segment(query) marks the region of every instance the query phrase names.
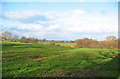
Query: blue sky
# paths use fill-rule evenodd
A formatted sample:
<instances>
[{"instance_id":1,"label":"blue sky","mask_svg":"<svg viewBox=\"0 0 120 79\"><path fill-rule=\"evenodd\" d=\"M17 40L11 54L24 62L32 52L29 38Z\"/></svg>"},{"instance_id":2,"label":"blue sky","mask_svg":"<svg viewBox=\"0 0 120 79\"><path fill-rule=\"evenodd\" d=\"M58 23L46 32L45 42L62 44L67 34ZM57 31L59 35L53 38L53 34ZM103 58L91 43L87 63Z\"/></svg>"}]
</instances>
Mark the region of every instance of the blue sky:
<instances>
[{"instance_id":1,"label":"blue sky","mask_svg":"<svg viewBox=\"0 0 120 79\"><path fill-rule=\"evenodd\" d=\"M29 0L29 2L118 2L120 0ZM28 2L28 0L1 0L1 2Z\"/></svg>"},{"instance_id":2,"label":"blue sky","mask_svg":"<svg viewBox=\"0 0 120 79\"><path fill-rule=\"evenodd\" d=\"M82 38L86 38L86 37L98 40L104 40L106 36L113 35L117 36L118 34L118 3L116 2L2 2L2 19L3 21L1 25L3 28L3 30L7 30L11 32L20 36L32 37L36 37L40 39L47 38L45 39L53 40L73 40Z\"/></svg>"}]
</instances>

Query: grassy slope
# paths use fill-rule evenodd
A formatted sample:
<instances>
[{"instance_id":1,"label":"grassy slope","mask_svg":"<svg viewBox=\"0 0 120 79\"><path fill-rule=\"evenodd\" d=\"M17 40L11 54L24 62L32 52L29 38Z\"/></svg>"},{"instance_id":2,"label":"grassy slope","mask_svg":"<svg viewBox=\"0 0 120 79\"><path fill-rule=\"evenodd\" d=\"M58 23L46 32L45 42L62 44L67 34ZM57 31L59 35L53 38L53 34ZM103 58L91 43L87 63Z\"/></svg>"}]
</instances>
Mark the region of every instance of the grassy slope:
<instances>
[{"instance_id":1,"label":"grassy slope","mask_svg":"<svg viewBox=\"0 0 120 79\"><path fill-rule=\"evenodd\" d=\"M3 64L3 77L13 76L20 77L32 77L37 76L37 77L56 76L79 76L83 77L90 76L100 76L107 77L111 76L112 77L117 76L118 65L118 61L116 57L112 58L108 57L111 56L115 56L119 53L118 52L117 50L109 49L98 49L80 48L74 48L60 47L44 45L22 43L16 42L18 43L10 42L4 42L1 44L3 44L2 48L3 48L2 56ZM40 58L33 58L29 56L40 56Z\"/></svg>"}]
</instances>

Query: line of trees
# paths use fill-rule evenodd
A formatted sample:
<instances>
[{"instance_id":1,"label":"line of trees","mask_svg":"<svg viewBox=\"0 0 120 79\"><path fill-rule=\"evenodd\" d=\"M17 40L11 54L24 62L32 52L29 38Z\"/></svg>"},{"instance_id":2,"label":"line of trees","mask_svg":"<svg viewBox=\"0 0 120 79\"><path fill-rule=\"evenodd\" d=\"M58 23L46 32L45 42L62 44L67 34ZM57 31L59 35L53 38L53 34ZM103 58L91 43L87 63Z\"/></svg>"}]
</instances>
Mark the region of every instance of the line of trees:
<instances>
[{"instance_id":1,"label":"line of trees","mask_svg":"<svg viewBox=\"0 0 120 79\"><path fill-rule=\"evenodd\" d=\"M19 40L19 37L15 34L14 36L11 32L7 31L4 31L0 36L0 40L3 41L13 41L14 42L19 41L25 43L38 43L38 39L33 37L28 37L28 38L24 36L22 36Z\"/></svg>"},{"instance_id":2,"label":"line of trees","mask_svg":"<svg viewBox=\"0 0 120 79\"><path fill-rule=\"evenodd\" d=\"M75 41L76 45L76 47L81 48L100 48L113 49L118 49L118 39L114 36L108 36L107 35L106 40L102 41L99 41L91 39L86 38L82 39L79 39Z\"/></svg>"},{"instance_id":3,"label":"line of trees","mask_svg":"<svg viewBox=\"0 0 120 79\"><path fill-rule=\"evenodd\" d=\"M0 36L0 40L5 41L17 41L18 40L18 36L15 34L16 35L12 35L12 33L8 31L4 31Z\"/></svg>"},{"instance_id":4,"label":"line of trees","mask_svg":"<svg viewBox=\"0 0 120 79\"><path fill-rule=\"evenodd\" d=\"M28 38L24 36L20 38L20 42L29 43L38 43L38 39L33 37L28 37Z\"/></svg>"},{"instance_id":5,"label":"line of trees","mask_svg":"<svg viewBox=\"0 0 120 79\"><path fill-rule=\"evenodd\" d=\"M120 48L120 45L117 43L120 42L120 39L116 38L118 37L112 36L107 36L105 40L103 41L99 41L87 38L81 39L79 39L74 41L70 40L72 41L46 41L46 39L43 39L44 42L45 40L45 44L50 45L54 45L59 46L61 45L57 45L54 43L58 43L56 42L61 43L65 43L63 42L72 43L76 43L75 47L80 48L101 48L112 49L116 49ZM3 41L11 41L15 42L18 41L26 43L38 43L38 39L33 37L28 37L28 38L24 36L23 35L20 39L16 34L14 36L11 32L7 31L4 31L0 36L0 40Z\"/></svg>"}]
</instances>

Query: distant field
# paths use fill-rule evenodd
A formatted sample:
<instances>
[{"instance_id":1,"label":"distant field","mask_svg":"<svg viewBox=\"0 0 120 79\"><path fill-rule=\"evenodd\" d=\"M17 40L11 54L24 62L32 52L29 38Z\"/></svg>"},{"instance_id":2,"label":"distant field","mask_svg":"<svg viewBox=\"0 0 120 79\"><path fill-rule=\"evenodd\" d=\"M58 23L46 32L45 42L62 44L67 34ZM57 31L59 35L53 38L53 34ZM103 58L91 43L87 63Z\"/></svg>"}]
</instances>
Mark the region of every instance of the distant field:
<instances>
[{"instance_id":1,"label":"distant field","mask_svg":"<svg viewBox=\"0 0 120 79\"><path fill-rule=\"evenodd\" d=\"M57 43L55 44L66 45L76 45L76 43Z\"/></svg>"},{"instance_id":2,"label":"distant field","mask_svg":"<svg viewBox=\"0 0 120 79\"><path fill-rule=\"evenodd\" d=\"M54 44L66 45L76 45L76 43L56 43ZM43 41L38 42L41 44L45 44L45 42Z\"/></svg>"},{"instance_id":3,"label":"distant field","mask_svg":"<svg viewBox=\"0 0 120 79\"><path fill-rule=\"evenodd\" d=\"M14 42L2 42L3 46L2 47L2 71L3 77L116 77L118 74L118 57L117 59L118 50L110 49L97 49L83 48L79 48L61 47L54 46L35 44L24 43Z\"/></svg>"}]
</instances>

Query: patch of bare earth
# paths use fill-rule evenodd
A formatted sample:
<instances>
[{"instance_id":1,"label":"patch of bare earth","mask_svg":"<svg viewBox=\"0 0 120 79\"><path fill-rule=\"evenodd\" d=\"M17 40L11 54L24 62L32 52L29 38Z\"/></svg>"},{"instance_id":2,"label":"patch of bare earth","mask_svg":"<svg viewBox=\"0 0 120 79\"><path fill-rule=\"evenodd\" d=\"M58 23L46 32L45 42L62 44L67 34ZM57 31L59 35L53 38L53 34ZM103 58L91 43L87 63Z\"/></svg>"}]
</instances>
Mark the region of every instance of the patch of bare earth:
<instances>
[{"instance_id":1,"label":"patch of bare earth","mask_svg":"<svg viewBox=\"0 0 120 79\"><path fill-rule=\"evenodd\" d=\"M16 52L7 52L10 53L18 53Z\"/></svg>"},{"instance_id":2,"label":"patch of bare earth","mask_svg":"<svg viewBox=\"0 0 120 79\"><path fill-rule=\"evenodd\" d=\"M14 56L4 56L1 58L12 58L16 56Z\"/></svg>"},{"instance_id":3,"label":"patch of bare earth","mask_svg":"<svg viewBox=\"0 0 120 79\"><path fill-rule=\"evenodd\" d=\"M45 62L41 60L36 60L38 61L34 61L37 62Z\"/></svg>"},{"instance_id":4,"label":"patch of bare earth","mask_svg":"<svg viewBox=\"0 0 120 79\"><path fill-rule=\"evenodd\" d=\"M15 77L13 76L7 76L10 77Z\"/></svg>"},{"instance_id":5,"label":"patch of bare earth","mask_svg":"<svg viewBox=\"0 0 120 79\"><path fill-rule=\"evenodd\" d=\"M48 56L28 56L33 59L42 58L46 57Z\"/></svg>"},{"instance_id":6,"label":"patch of bare earth","mask_svg":"<svg viewBox=\"0 0 120 79\"><path fill-rule=\"evenodd\" d=\"M120 57L118 56L108 56L111 58Z\"/></svg>"},{"instance_id":7,"label":"patch of bare earth","mask_svg":"<svg viewBox=\"0 0 120 79\"><path fill-rule=\"evenodd\" d=\"M25 53L23 52L7 52L10 53Z\"/></svg>"},{"instance_id":8,"label":"patch of bare earth","mask_svg":"<svg viewBox=\"0 0 120 79\"><path fill-rule=\"evenodd\" d=\"M95 53L90 53L93 54L97 54Z\"/></svg>"},{"instance_id":9,"label":"patch of bare earth","mask_svg":"<svg viewBox=\"0 0 120 79\"><path fill-rule=\"evenodd\" d=\"M63 57L68 57L70 56L64 55L60 55Z\"/></svg>"},{"instance_id":10,"label":"patch of bare earth","mask_svg":"<svg viewBox=\"0 0 120 79\"><path fill-rule=\"evenodd\" d=\"M26 53L24 52L16 52L19 53Z\"/></svg>"}]
</instances>

